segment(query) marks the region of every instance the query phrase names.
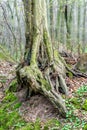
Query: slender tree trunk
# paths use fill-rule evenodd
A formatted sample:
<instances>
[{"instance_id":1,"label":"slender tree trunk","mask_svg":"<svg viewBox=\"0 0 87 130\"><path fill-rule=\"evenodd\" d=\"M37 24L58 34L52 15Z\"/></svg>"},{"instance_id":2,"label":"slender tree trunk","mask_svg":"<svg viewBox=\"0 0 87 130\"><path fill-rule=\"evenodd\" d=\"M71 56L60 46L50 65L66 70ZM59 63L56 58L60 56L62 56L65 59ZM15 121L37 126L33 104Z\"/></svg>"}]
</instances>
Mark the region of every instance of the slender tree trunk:
<instances>
[{"instance_id":1,"label":"slender tree trunk","mask_svg":"<svg viewBox=\"0 0 87 130\"><path fill-rule=\"evenodd\" d=\"M85 0L84 1L84 6L83 19L83 27L82 36L83 48L83 54L85 52L86 42L86 4Z\"/></svg>"},{"instance_id":2,"label":"slender tree trunk","mask_svg":"<svg viewBox=\"0 0 87 130\"><path fill-rule=\"evenodd\" d=\"M44 0L23 0L25 13L26 29L26 37L25 56L24 62L23 66L22 64L18 66L17 71L18 83L23 87L27 87L28 89L28 96L30 96L32 91L41 93L42 94L48 98L57 109L58 107L59 112L64 116L66 115L66 109L65 104L59 91L61 89L66 95L68 94L68 90L64 79L65 73L65 67L62 62L62 60L63 60L55 49L52 49L52 44L49 35L47 24L47 20L46 1Z\"/></svg>"},{"instance_id":3,"label":"slender tree trunk","mask_svg":"<svg viewBox=\"0 0 87 130\"><path fill-rule=\"evenodd\" d=\"M71 39L70 40L71 36L70 37L71 33L71 29L70 31L71 26L72 16L72 6L69 10L68 8L68 4L66 2L65 9L65 13L64 11L65 17L66 27L67 31L66 35L67 41L67 46L70 50L71 49L72 52L72 48ZM68 12L69 12L69 13L68 14Z\"/></svg>"}]
</instances>

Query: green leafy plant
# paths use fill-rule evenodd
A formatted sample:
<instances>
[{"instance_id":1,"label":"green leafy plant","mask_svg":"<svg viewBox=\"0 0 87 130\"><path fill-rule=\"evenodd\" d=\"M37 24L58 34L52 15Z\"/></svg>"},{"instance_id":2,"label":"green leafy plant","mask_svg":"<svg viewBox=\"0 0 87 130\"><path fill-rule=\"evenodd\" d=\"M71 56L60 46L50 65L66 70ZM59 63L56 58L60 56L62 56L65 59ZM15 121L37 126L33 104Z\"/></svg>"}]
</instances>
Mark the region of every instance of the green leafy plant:
<instances>
[{"instance_id":1,"label":"green leafy plant","mask_svg":"<svg viewBox=\"0 0 87 130\"><path fill-rule=\"evenodd\" d=\"M77 91L77 94L81 96L82 95L86 92L87 92L87 86L85 85L81 86Z\"/></svg>"},{"instance_id":2,"label":"green leafy plant","mask_svg":"<svg viewBox=\"0 0 87 130\"><path fill-rule=\"evenodd\" d=\"M73 129L73 130L77 129L84 128L85 122L85 121L81 119L77 116L76 116L74 112L78 109L80 108L75 106L79 105L78 104L82 102L82 99L80 102L81 97L80 100L78 96L78 98L74 97L75 98L68 99L66 100L66 104L68 111L66 115L66 123L62 128L62 130L69 130Z\"/></svg>"}]
</instances>

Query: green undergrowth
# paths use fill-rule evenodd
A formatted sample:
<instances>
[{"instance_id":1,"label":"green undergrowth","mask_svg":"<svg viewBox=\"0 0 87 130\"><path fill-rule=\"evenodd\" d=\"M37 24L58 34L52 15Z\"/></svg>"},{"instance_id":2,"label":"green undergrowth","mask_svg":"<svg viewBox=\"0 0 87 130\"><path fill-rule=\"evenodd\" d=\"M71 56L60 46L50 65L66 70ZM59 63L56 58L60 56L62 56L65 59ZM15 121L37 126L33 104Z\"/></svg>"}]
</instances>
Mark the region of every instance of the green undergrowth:
<instances>
[{"instance_id":1,"label":"green undergrowth","mask_svg":"<svg viewBox=\"0 0 87 130\"><path fill-rule=\"evenodd\" d=\"M6 95L3 100L1 104L0 105L0 130L11 130L11 129L15 130L25 125L26 123L21 117L18 112L18 109L21 105L20 101L19 103L17 97L13 94L15 93L10 92L8 93L6 93Z\"/></svg>"},{"instance_id":2,"label":"green undergrowth","mask_svg":"<svg viewBox=\"0 0 87 130\"><path fill-rule=\"evenodd\" d=\"M3 100L1 104L0 105L0 130L39 130L43 129L44 130L48 130L52 128L52 130L57 129L59 128L60 124L60 122L56 119L52 119L46 122L45 124L43 123L38 119L37 119L35 123L29 122L30 123L26 123L22 117L20 116L19 109L21 105L20 101L19 103L18 100L14 93L12 92L6 92L6 95Z\"/></svg>"},{"instance_id":3,"label":"green undergrowth","mask_svg":"<svg viewBox=\"0 0 87 130\"><path fill-rule=\"evenodd\" d=\"M85 85L81 86L77 91L77 94L80 96L84 96L85 93L87 93L87 85Z\"/></svg>"},{"instance_id":4,"label":"green undergrowth","mask_svg":"<svg viewBox=\"0 0 87 130\"><path fill-rule=\"evenodd\" d=\"M75 94L74 92L74 97L66 100L66 104L68 111L66 117L65 124L62 129L63 130L78 130L82 129L83 130L87 130L87 123L86 125L87 121L87 120L84 119L84 118L87 114L87 96L85 97L86 92L87 94L87 86L81 86L76 92ZM84 115L81 117L78 115L80 114Z\"/></svg>"},{"instance_id":5,"label":"green undergrowth","mask_svg":"<svg viewBox=\"0 0 87 130\"><path fill-rule=\"evenodd\" d=\"M37 119L35 123L28 123L27 126L24 127L20 130L58 130L60 127L60 122L56 119L52 119L48 120L45 124L43 123L38 119Z\"/></svg>"},{"instance_id":6,"label":"green undergrowth","mask_svg":"<svg viewBox=\"0 0 87 130\"><path fill-rule=\"evenodd\" d=\"M66 119L59 120L55 119L51 119L45 122L45 123L39 120L41 119L38 119L34 122L36 123L30 122L25 122L23 118L22 118L20 114L19 109L21 105L21 104L16 97L14 92L16 92L17 86L17 80L15 79L9 84L10 91L6 90L4 99L3 100L0 104L0 130L78 130L82 129L83 130L87 130L87 123L85 119L83 118L86 114L87 116L87 96L85 96L87 92L87 86L83 86L78 89L76 93L74 93L74 97L72 98L66 99L66 103L67 109L68 111L66 115ZM84 115L80 118L78 115L78 111L79 111Z\"/></svg>"},{"instance_id":7,"label":"green undergrowth","mask_svg":"<svg viewBox=\"0 0 87 130\"><path fill-rule=\"evenodd\" d=\"M2 101L0 105L0 130L39 130L43 129L44 130L48 130L52 128L54 130L55 128L59 128L60 124L58 120L54 119L51 119L45 123L42 123L38 118L35 122L35 123L32 122L26 123L22 117L21 116L19 112L19 107L20 109L21 104L18 100L14 92L16 91L17 85L17 80L15 79L10 83L9 87L10 88L6 90L5 95L5 96Z\"/></svg>"}]
</instances>

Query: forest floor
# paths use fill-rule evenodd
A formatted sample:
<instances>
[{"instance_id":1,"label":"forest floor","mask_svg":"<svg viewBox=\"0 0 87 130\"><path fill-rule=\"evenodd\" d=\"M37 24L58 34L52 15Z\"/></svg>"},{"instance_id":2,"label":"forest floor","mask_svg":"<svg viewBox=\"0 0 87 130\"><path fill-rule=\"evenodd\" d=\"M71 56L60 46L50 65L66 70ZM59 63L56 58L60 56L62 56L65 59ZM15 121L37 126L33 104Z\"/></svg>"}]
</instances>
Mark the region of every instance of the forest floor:
<instances>
[{"instance_id":1,"label":"forest floor","mask_svg":"<svg viewBox=\"0 0 87 130\"><path fill-rule=\"evenodd\" d=\"M1 60L0 63L0 109L0 130L14 130L18 129L23 130L87 130L87 78L79 77L80 78L74 77L66 77L66 82L69 89L69 94L66 98L63 94L66 100L66 104L68 111L65 119L60 116L57 109L55 109L51 103L43 96L40 94L35 95L33 96L29 99L25 101L24 100L25 90L22 90L18 92L9 92L7 91L9 87L9 86L14 85L14 86L17 85L15 82L11 84L11 83L15 76L15 69L16 65L14 64L12 65L11 63L4 61ZM20 117L18 116L19 114L20 116Z\"/></svg>"}]
</instances>

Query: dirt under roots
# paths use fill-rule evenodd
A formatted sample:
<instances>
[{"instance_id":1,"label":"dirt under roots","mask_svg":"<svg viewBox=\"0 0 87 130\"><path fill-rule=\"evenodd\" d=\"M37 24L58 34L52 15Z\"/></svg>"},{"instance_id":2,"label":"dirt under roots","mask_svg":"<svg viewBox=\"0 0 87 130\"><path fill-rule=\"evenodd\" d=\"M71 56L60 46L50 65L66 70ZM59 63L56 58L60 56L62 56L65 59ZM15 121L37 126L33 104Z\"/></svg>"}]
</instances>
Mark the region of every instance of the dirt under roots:
<instances>
[{"instance_id":1,"label":"dirt under roots","mask_svg":"<svg viewBox=\"0 0 87 130\"><path fill-rule=\"evenodd\" d=\"M60 119L58 118L62 119L62 118L59 113L58 110L59 109L54 108L54 107L47 98L40 94L37 94L33 96L25 102L23 97L24 91L25 90L20 90L22 91L18 92L18 94L17 94L20 101L22 101L22 105L19 110L20 112L20 113L25 120L25 121L30 122L35 122L37 118L38 119L39 118L41 122L46 122L48 120L53 119L51 118Z\"/></svg>"}]
</instances>

